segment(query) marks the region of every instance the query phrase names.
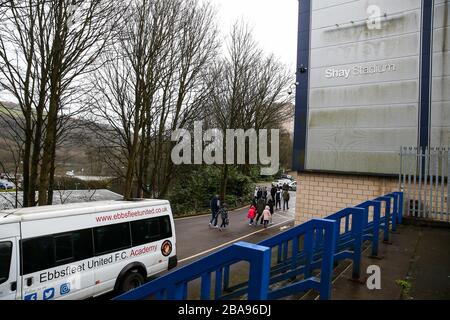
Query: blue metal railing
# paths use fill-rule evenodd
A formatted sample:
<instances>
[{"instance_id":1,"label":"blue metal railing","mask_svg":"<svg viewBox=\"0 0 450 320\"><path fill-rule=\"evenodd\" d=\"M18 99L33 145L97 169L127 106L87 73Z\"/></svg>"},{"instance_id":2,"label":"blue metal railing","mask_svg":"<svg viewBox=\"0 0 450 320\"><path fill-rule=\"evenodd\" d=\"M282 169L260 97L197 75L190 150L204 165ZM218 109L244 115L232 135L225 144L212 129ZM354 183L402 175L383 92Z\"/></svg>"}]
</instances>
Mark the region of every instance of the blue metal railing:
<instances>
[{"instance_id":1,"label":"blue metal railing","mask_svg":"<svg viewBox=\"0 0 450 320\"><path fill-rule=\"evenodd\" d=\"M299 238L302 234L299 229L294 229L290 231L259 243L259 245L270 247L272 250L277 249L277 258L275 266L271 267L270 280L270 284L273 285L287 280L291 280L302 275L306 278L310 277L310 270L319 269L322 261L323 254L328 245L324 241L324 234L315 230L314 234L307 234L303 239L305 249L299 251ZM333 238L338 240L334 246L333 258L335 262L348 259L353 260L353 278L360 278L360 269L363 237L362 230L364 214L364 210L359 208L348 208L326 218L326 220L333 221L337 224L335 236ZM229 287L229 275L232 263L225 268L225 287L234 293L229 297L234 298L240 296L243 288L247 287L247 282L245 282Z\"/></svg>"},{"instance_id":2,"label":"blue metal railing","mask_svg":"<svg viewBox=\"0 0 450 320\"><path fill-rule=\"evenodd\" d=\"M303 280L285 288L269 292L269 299L275 299L281 297L286 296L287 291L298 290L295 292L303 292L302 288L305 290L315 289L320 292L321 298L326 299L329 295L330 286L328 280L332 273L326 270L333 267L336 242L336 238L338 233L338 226L336 221L315 219L269 239L259 243L258 245L270 248L273 256L274 250L277 249L277 254L275 264L270 271L270 285L274 285L283 281L297 279L297 277L302 276ZM229 286L230 272L231 267L238 262L234 261L225 267L225 272L224 285L227 290L234 292L226 297L232 299L242 296L248 288L248 282L243 282L231 287ZM320 279L313 277L312 272L317 269L321 269ZM319 242L320 240L321 251L321 255L317 255Z\"/></svg>"},{"instance_id":3,"label":"blue metal railing","mask_svg":"<svg viewBox=\"0 0 450 320\"><path fill-rule=\"evenodd\" d=\"M200 279L201 287L200 299L205 300L229 300L245 296L250 300L278 299L313 289L319 292L321 299L329 299L331 295L331 285L334 265L337 261L350 259L353 263L353 278L360 278L363 242L370 241L372 245L372 256L378 256L380 230L384 235L384 241L389 242L390 226L394 232L402 222L404 193L396 192L361 204L353 208L347 208L324 219L315 219L255 245L242 242L235 244L182 268L178 269L135 290L119 297L114 300L139 300L149 298L175 300L186 300L188 296L188 283ZM242 262L248 262L250 266L248 280L230 287L231 266ZM212 274L215 274L215 290L211 294ZM286 280L291 280L289 284L285 284Z\"/></svg>"},{"instance_id":4,"label":"blue metal railing","mask_svg":"<svg viewBox=\"0 0 450 320\"><path fill-rule=\"evenodd\" d=\"M239 242L191 264L153 281L135 290L125 294L114 300L142 300L153 296L159 300L186 300L188 296L187 284L192 281L200 278L202 283L201 288L201 300L211 300L211 277L214 272L216 275L215 291L214 300L220 300L222 295L222 282L223 266L230 261L247 261L250 265L248 298L251 300L267 300L268 277L270 265L270 249L256 245L243 242Z\"/></svg>"}]
</instances>

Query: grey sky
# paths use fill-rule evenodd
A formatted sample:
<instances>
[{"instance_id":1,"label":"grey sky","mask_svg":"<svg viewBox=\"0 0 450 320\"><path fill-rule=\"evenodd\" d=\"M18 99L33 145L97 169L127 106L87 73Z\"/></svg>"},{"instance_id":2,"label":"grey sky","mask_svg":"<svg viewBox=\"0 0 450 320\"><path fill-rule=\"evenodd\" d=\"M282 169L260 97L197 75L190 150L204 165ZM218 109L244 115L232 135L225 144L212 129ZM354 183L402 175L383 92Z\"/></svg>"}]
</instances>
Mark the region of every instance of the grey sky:
<instances>
[{"instance_id":1,"label":"grey sky","mask_svg":"<svg viewBox=\"0 0 450 320\"><path fill-rule=\"evenodd\" d=\"M220 29L224 37L228 34L234 21L241 19L249 25L253 30L254 36L266 53L274 53L294 74L296 63L297 33L298 15L298 0L209 0L216 8L218 12L217 16ZM0 99L7 100L11 100L11 98L4 94L0 94Z\"/></svg>"},{"instance_id":2,"label":"grey sky","mask_svg":"<svg viewBox=\"0 0 450 320\"><path fill-rule=\"evenodd\" d=\"M297 34L298 12L298 0L210 0L211 3L217 7L219 21L222 33L226 35L235 21L241 19L249 24L253 29L255 38L267 53L273 53L292 70L295 70L296 62Z\"/></svg>"}]
</instances>

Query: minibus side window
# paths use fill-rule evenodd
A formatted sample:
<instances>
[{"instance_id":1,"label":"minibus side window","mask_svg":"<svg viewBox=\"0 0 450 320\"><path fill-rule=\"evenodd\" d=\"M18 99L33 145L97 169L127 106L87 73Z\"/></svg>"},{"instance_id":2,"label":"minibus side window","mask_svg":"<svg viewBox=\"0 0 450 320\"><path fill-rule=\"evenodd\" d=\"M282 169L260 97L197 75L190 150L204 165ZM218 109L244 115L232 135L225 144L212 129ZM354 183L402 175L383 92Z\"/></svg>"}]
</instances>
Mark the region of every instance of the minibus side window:
<instances>
[{"instance_id":1,"label":"minibus side window","mask_svg":"<svg viewBox=\"0 0 450 320\"><path fill-rule=\"evenodd\" d=\"M93 257L93 248L92 229L88 229L84 230L73 232L73 243L74 251L73 255L75 261L79 261L88 259Z\"/></svg>"},{"instance_id":2,"label":"minibus side window","mask_svg":"<svg viewBox=\"0 0 450 320\"><path fill-rule=\"evenodd\" d=\"M159 218L160 220L161 235L162 239L172 238L172 231L170 217L168 216L164 216Z\"/></svg>"},{"instance_id":3,"label":"minibus side window","mask_svg":"<svg viewBox=\"0 0 450 320\"><path fill-rule=\"evenodd\" d=\"M12 246L13 246L12 242L0 242L0 284L2 284L6 282L9 278L11 261L12 251Z\"/></svg>"},{"instance_id":4,"label":"minibus side window","mask_svg":"<svg viewBox=\"0 0 450 320\"><path fill-rule=\"evenodd\" d=\"M54 267L55 256L54 255L55 252L54 247L54 241L53 236L47 236L43 237L24 240L22 241L23 263L23 275L27 275L36 272Z\"/></svg>"},{"instance_id":5,"label":"minibus side window","mask_svg":"<svg viewBox=\"0 0 450 320\"><path fill-rule=\"evenodd\" d=\"M129 223L121 223L123 224L118 224L95 228L94 231L94 242L95 252L96 256L102 255L125 249L131 248L130 227Z\"/></svg>"},{"instance_id":6,"label":"minibus side window","mask_svg":"<svg viewBox=\"0 0 450 320\"><path fill-rule=\"evenodd\" d=\"M160 227L159 218L153 218L145 220L135 221L131 223L132 233L132 237L133 247L134 247L146 244L157 241L161 239Z\"/></svg>"},{"instance_id":7,"label":"minibus side window","mask_svg":"<svg viewBox=\"0 0 450 320\"><path fill-rule=\"evenodd\" d=\"M55 236L56 261L57 266L65 264L66 262L69 263L74 260L73 259L73 239L72 234L67 234L63 235Z\"/></svg>"},{"instance_id":8,"label":"minibus side window","mask_svg":"<svg viewBox=\"0 0 450 320\"><path fill-rule=\"evenodd\" d=\"M87 229L85 230L75 231L68 234L55 235L56 263L57 266L63 265L68 263L75 262L87 259L93 257L92 229Z\"/></svg>"}]
</instances>

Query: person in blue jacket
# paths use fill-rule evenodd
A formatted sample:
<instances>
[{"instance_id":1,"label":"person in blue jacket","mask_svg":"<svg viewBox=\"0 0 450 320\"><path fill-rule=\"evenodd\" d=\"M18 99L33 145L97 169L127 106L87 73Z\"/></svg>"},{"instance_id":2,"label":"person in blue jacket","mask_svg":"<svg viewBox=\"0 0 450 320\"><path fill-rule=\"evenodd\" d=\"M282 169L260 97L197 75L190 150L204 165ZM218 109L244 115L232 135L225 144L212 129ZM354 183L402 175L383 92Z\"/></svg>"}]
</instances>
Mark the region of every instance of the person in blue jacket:
<instances>
[{"instance_id":1,"label":"person in blue jacket","mask_svg":"<svg viewBox=\"0 0 450 320\"><path fill-rule=\"evenodd\" d=\"M220 200L218 195L215 195L211 201L210 206L211 208L212 218L209 224L209 228L210 227L218 228L218 215L220 207Z\"/></svg>"}]
</instances>

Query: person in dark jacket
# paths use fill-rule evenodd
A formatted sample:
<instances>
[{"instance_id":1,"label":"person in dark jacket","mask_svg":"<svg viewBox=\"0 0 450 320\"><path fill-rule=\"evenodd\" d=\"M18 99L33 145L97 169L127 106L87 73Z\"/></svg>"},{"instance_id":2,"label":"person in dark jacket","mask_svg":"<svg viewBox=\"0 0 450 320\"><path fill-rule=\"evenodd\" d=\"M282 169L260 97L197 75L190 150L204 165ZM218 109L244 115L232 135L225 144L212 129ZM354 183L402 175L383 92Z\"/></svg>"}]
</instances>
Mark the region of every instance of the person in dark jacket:
<instances>
[{"instance_id":1,"label":"person in dark jacket","mask_svg":"<svg viewBox=\"0 0 450 320\"><path fill-rule=\"evenodd\" d=\"M289 210L289 207L290 195L289 191L285 190L283 192L283 211L288 210Z\"/></svg>"},{"instance_id":2,"label":"person in dark jacket","mask_svg":"<svg viewBox=\"0 0 450 320\"><path fill-rule=\"evenodd\" d=\"M271 189L271 195L272 199L274 202L275 203L276 198L277 188L273 186Z\"/></svg>"},{"instance_id":3,"label":"person in dark jacket","mask_svg":"<svg viewBox=\"0 0 450 320\"><path fill-rule=\"evenodd\" d=\"M265 209L266 205L266 201L262 198L257 201L257 216L255 226L259 225L258 224L258 220L259 222L261 218Z\"/></svg>"},{"instance_id":4,"label":"person in dark jacket","mask_svg":"<svg viewBox=\"0 0 450 320\"><path fill-rule=\"evenodd\" d=\"M279 187L276 193L275 200L275 204L276 210L280 210L282 209L281 202L282 195L282 191L281 187Z\"/></svg>"},{"instance_id":5,"label":"person in dark jacket","mask_svg":"<svg viewBox=\"0 0 450 320\"><path fill-rule=\"evenodd\" d=\"M263 199L263 192L261 188L259 186L257 193L257 200L261 199L262 197Z\"/></svg>"},{"instance_id":6,"label":"person in dark jacket","mask_svg":"<svg viewBox=\"0 0 450 320\"><path fill-rule=\"evenodd\" d=\"M212 218L209 224L209 227L215 226L213 227L218 228L217 226L218 222L218 212L220 208L220 202L219 197L217 194L211 201L210 206L211 208Z\"/></svg>"},{"instance_id":7,"label":"person in dark jacket","mask_svg":"<svg viewBox=\"0 0 450 320\"><path fill-rule=\"evenodd\" d=\"M271 215L270 224L272 224L272 222L274 211L274 201L271 199L269 199L268 204L268 206L270 210Z\"/></svg>"}]
</instances>

